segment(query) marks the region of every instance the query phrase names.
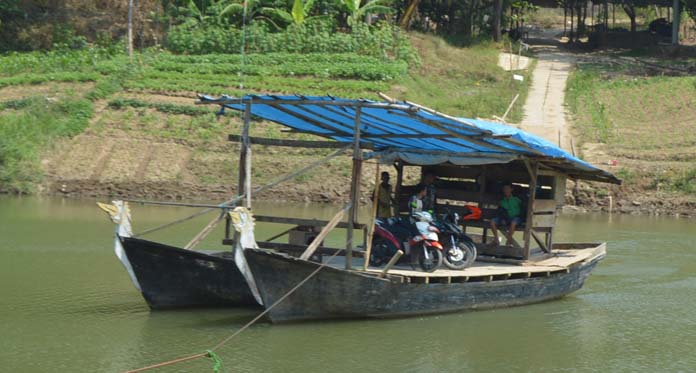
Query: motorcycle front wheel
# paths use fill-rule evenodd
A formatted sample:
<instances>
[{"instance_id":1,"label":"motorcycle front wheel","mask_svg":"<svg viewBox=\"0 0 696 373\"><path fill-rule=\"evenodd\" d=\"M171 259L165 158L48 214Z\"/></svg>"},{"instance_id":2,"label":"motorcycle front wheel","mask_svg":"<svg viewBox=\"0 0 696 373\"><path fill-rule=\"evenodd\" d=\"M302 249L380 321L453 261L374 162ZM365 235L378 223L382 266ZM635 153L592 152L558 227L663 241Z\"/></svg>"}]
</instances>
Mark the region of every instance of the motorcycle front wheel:
<instances>
[{"instance_id":1,"label":"motorcycle front wheel","mask_svg":"<svg viewBox=\"0 0 696 373\"><path fill-rule=\"evenodd\" d=\"M443 256L441 251L434 247L425 247L425 249L419 247L418 262L420 267L423 271L428 272L433 272L442 265L443 260ZM428 254L428 258L426 258L424 249Z\"/></svg>"},{"instance_id":2,"label":"motorcycle front wheel","mask_svg":"<svg viewBox=\"0 0 696 373\"><path fill-rule=\"evenodd\" d=\"M470 267L475 261L477 253L475 244L461 241L456 243L456 245L445 248L444 253L444 262L445 266L451 269L460 270Z\"/></svg>"}]
</instances>

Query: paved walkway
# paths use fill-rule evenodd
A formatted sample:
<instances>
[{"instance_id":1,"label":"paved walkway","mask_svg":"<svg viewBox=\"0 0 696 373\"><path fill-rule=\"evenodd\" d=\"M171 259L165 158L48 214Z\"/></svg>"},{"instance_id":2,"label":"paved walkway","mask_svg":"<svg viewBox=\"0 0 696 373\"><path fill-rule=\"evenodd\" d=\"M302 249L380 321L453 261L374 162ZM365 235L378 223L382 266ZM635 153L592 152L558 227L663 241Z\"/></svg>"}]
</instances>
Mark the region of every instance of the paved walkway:
<instances>
[{"instance_id":1,"label":"paved walkway","mask_svg":"<svg viewBox=\"0 0 696 373\"><path fill-rule=\"evenodd\" d=\"M540 136L560 146L566 150L570 150L570 126L567 122L564 101L566 81L575 61L573 55L560 51L555 46L536 46L531 47L536 51L538 62L533 72L532 83L524 108L524 117L520 125L521 129Z\"/></svg>"}]
</instances>

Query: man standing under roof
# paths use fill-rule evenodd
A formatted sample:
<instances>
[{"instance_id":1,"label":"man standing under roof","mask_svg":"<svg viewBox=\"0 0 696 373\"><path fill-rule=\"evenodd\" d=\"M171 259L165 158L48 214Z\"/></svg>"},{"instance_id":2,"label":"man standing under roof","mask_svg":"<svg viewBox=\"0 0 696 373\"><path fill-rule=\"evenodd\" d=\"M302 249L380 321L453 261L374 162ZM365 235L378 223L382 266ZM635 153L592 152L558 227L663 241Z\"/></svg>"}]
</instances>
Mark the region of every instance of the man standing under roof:
<instances>
[{"instance_id":1,"label":"man standing under roof","mask_svg":"<svg viewBox=\"0 0 696 373\"><path fill-rule=\"evenodd\" d=\"M423 177L422 184L426 186L427 191L425 196L423 199L423 210L435 214L436 198L436 188L435 183L437 179L435 174L430 171L426 171Z\"/></svg>"},{"instance_id":2,"label":"man standing under roof","mask_svg":"<svg viewBox=\"0 0 696 373\"><path fill-rule=\"evenodd\" d=\"M392 187L389 182L390 180L390 176L388 172L381 172L381 182L378 186L373 193L373 199L374 201L375 193L377 193L377 212L376 217L380 219L384 219L392 217L393 215L392 205L393 199L391 195Z\"/></svg>"}]
</instances>

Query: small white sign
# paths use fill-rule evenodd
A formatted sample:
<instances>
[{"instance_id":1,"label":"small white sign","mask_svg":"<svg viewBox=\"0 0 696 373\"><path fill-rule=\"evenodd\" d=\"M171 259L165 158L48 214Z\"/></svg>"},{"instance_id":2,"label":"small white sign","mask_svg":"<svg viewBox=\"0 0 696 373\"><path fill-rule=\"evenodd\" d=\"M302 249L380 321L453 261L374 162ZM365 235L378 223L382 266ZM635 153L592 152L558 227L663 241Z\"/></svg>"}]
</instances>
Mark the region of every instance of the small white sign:
<instances>
[{"instance_id":1,"label":"small white sign","mask_svg":"<svg viewBox=\"0 0 696 373\"><path fill-rule=\"evenodd\" d=\"M513 79L519 81L524 81L524 76L516 74L513 74Z\"/></svg>"}]
</instances>

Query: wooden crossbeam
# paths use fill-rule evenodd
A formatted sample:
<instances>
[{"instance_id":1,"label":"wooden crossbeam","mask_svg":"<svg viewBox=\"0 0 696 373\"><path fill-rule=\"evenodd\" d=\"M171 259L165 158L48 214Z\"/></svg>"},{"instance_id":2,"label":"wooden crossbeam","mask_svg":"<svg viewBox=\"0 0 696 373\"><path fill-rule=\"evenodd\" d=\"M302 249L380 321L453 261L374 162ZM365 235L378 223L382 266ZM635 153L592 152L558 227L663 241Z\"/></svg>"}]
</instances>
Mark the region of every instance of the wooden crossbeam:
<instances>
[{"instance_id":1,"label":"wooden crossbeam","mask_svg":"<svg viewBox=\"0 0 696 373\"><path fill-rule=\"evenodd\" d=\"M281 99L273 100L258 98L236 98L228 97L226 98L210 100L199 100L194 103L198 105L212 104L221 105L239 105L242 103L249 103L257 105L265 105L277 107L283 105L305 105L328 106L339 106L355 108L377 108L408 111L416 111L419 109L408 104L393 104L381 102L363 101L356 101L352 100L348 101L316 100L309 99L287 100Z\"/></svg>"},{"instance_id":2,"label":"wooden crossbeam","mask_svg":"<svg viewBox=\"0 0 696 373\"><path fill-rule=\"evenodd\" d=\"M260 215L254 215L255 221L260 222L279 223L296 225L301 226L305 226L322 227L326 225L329 221L314 219L292 218L284 217L280 217ZM339 222L337 225L338 228L348 228L348 223L344 222ZM354 229L363 229L365 226L365 224L358 223L354 223Z\"/></svg>"},{"instance_id":3,"label":"wooden crossbeam","mask_svg":"<svg viewBox=\"0 0 696 373\"><path fill-rule=\"evenodd\" d=\"M310 148L341 148L345 147L347 143L335 141L323 141L301 140L279 139L256 137L249 137L250 144L273 146L293 147ZM230 134L228 136L228 140L234 142L239 142L242 138L242 136Z\"/></svg>"}]
</instances>

